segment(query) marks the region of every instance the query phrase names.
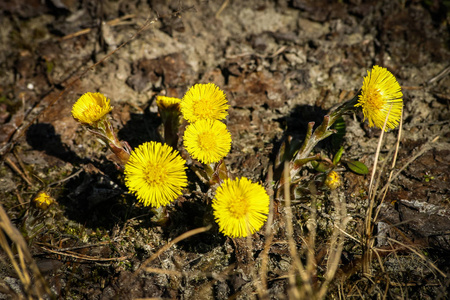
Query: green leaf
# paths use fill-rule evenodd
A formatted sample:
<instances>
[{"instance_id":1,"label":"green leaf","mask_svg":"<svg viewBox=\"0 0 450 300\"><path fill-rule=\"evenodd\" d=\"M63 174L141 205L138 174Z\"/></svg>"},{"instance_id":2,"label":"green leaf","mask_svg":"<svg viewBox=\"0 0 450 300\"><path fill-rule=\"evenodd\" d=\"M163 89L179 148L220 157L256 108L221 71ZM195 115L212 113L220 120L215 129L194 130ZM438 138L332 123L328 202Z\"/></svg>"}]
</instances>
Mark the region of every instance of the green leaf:
<instances>
[{"instance_id":1,"label":"green leaf","mask_svg":"<svg viewBox=\"0 0 450 300\"><path fill-rule=\"evenodd\" d=\"M351 161L347 161L346 163L350 170L351 170L356 173L361 175L365 175L369 173L368 167L363 163L358 161L352 160Z\"/></svg>"},{"instance_id":2,"label":"green leaf","mask_svg":"<svg viewBox=\"0 0 450 300\"><path fill-rule=\"evenodd\" d=\"M314 169L319 172L326 172L330 169L330 165L328 163L324 162L319 162L315 167L314 165Z\"/></svg>"},{"instance_id":3,"label":"green leaf","mask_svg":"<svg viewBox=\"0 0 450 300\"><path fill-rule=\"evenodd\" d=\"M344 120L341 115L334 123L331 128L335 130L336 130L336 132L331 138L331 143L333 150L337 149L342 146L342 145L346 131L346 125Z\"/></svg>"},{"instance_id":4,"label":"green leaf","mask_svg":"<svg viewBox=\"0 0 450 300\"><path fill-rule=\"evenodd\" d=\"M342 146L336 153L334 156L333 160L333 164L336 166L340 161L343 153L344 151L344 147Z\"/></svg>"}]
</instances>

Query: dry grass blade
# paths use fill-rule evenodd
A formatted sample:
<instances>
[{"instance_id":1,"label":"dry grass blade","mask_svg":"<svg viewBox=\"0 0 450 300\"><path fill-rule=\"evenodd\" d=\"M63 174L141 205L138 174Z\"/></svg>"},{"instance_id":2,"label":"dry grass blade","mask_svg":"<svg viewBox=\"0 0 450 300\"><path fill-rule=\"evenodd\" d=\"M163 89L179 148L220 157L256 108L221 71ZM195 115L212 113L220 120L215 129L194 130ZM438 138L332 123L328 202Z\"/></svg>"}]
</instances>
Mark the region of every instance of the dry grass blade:
<instances>
[{"instance_id":1,"label":"dry grass blade","mask_svg":"<svg viewBox=\"0 0 450 300\"><path fill-rule=\"evenodd\" d=\"M26 242L21 234L9 219L2 205L0 205L0 245L7 255L23 286L24 291L28 299L35 297L41 298L53 296L45 280L41 274L35 262L30 253ZM15 256L10 244L10 240L16 247L18 257Z\"/></svg>"},{"instance_id":2,"label":"dry grass blade","mask_svg":"<svg viewBox=\"0 0 450 300\"><path fill-rule=\"evenodd\" d=\"M427 259L424 255L419 252L413 247L406 244L400 242L394 239L388 237L387 239L392 242L396 243L406 248L415 254L421 259L424 261L435 270L442 276L447 279L447 275L443 272L432 262Z\"/></svg>"},{"instance_id":3,"label":"dry grass blade","mask_svg":"<svg viewBox=\"0 0 450 300\"><path fill-rule=\"evenodd\" d=\"M231 0L225 0L222 4L218 11L216 12L215 17L215 18L219 18L220 15L223 11L228 5L230 1Z\"/></svg>"},{"instance_id":4,"label":"dry grass blade","mask_svg":"<svg viewBox=\"0 0 450 300\"><path fill-rule=\"evenodd\" d=\"M268 298L267 272L268 270L269 253L272 242L274 236L273 232L272 227L274 216L274 207L273 198L274 194L273 187L273 167L271 166L268 170L268 174L266 182L268 183L268 193L270 200L269 214L266 225L265 236L265 241L264 248L261 254L261 266L259 272L259 276L260 280L257 285L257 291L260 298L263 299Z\"/></svg>"},{"instance_id":5,"label":"dry grass blade","mask_svg":"<svg viewBox=\"0 0 450 300\"><path fill-rule=\"evenodd\" d=\"M18 166L12 161L11 160L9 157L5 157L5 161L7 165L11 167L11 169L15 171L29 186L32 186L32 183L28 176L27 177L26 173L22 172Z\"/></svg>"},{"instance_id":6,"label":"dry grass blade","mask_svg":"<svg viewBox=\"0 0 450 300\"><path fill-rule=\"evenodd\" d=\"M413 157L409 160L395 173L381 190L381 193L385 193L383 192L388 189L389 186L392 182L394 180L413 162L419 157L432 148L431 144L436 142L440 137L441 136L438 136L431 138L430 141L425 144Z\"/></svg>"},{"instance_id":7,"label":"dry grass blade","mask_svg":"<svg viewBox=\"0 0 450 300\"><path fill-rule=\"evenodd\" d=\"M63 256L69 257L75 259L84 261L101 262L106 262L123 261L129 259L127 256L119 257L107 258L95 257L84 255L71 251L65 251L65 252L53 250L45 247L42 247L43 250L47 252Z\"/></svg>"},{"instance_id":8,"label":"dry grass blade","mask_svg":"<svg viewBox=\"0 0 450 300\"><path fill-rule=\"evenodd\" d=\"M401 139L403 130L403 111L400 117L400 121L398 134L397 136L397 140L394 155L392 161L391 169L388 180L387 184L384 186L388 187L392 179L392 175L394 171L394 169L396 165L399 149ZM382 194L381 198L379 201L381 204L384 200L387 192L387 188L381 191L380 194ZM374 221L375 222L381 209L381 206L378 206L377 210L373 219ZM381 173L383 172L380 172L378 178L375 190L376 192L380 183ZM384 167L385 163L384 165L383 163L383 169Z\"/></svg>"},{"instance_id":9,"label":"dry grass blade","mask_svg":"<svg viewBox=\"0 0 450 300\"><path fill-rule=\"evenodd\" d=\"M158 257L164 252L177 243L185 239L195 235L198 234L208 231L211 227L211 225L203 227L202 227L191 230L182 234L166 244L166 245L161 248L149 258L145 261L135 273L136 275L141 269L145 269L147 265L157 258Z\"/></svg>"},{"instance_id":10,"label":"dry grass blade","mask_svg":"<svg viewBox=\"0 0 450 300\"><path fill-rule=\"evenodd\" d=\"M120 25L129 24L129 22L125 22L126 20L134 18L136 16L133 14L128 14L112 20L106 22L107 25L112 27ZM87 34L92 31L93 28L86 28L77 32L69 34L61 38L61 40L65 40L80 36L86 34Z\"/></svg>"},{"instance_id":11,"label":"dry grass blade","mask_svg":"<svg viewBox=\"0 0 450 300\"><path fill-rule=\"evenodd\" d=\"M381 132L376 151L370 181L368 194L369 204L366 214L365 219L365 232L363 248L364 253L363 260L363 273L370 274L370 263L372 260L372 254L371 250L373 246L374 240L372 234L372 228L373 220L372 218L376 195L376 189L374 189L374 180L377 168L379 155L381 148L386 127L387 122L392 108L392 104L386 116Z\"/></svg>"},{"instance_id":12,"label":"dry grass blade","mask_svg":"<svg viewBox=\"0 0 450 300\"><path fill-rule=\"evenodd\" d=\"M331 238L330 244L328 248L328 254L327 269L324 275L325 281L323 282L317 295L317 299L324 299L328 290L329 285L334 278L340 262L342 252L344 247L345 235L345 229L347 225L351 218L347 216L346 204L344 201L340 201L338 196L335 192L332 196L336 212L335 211L336 216L335 219L338 224L334 224L333 232Z\"/></svg>"},{"instance_id":13,"label":"dry grass blade","mask_svg":"<svg viewBox=\"0 0 450 300\"><path fill-rule=\"evenodd\" d=\"M226 268L220 273L215 272L195 271L185 271L169 270L150 267L146 267L144 270L147 272L152 273L168 275L173 276L183 276L189 278L196 278L200 277L205 278L212 278L216 280L224 280L228 278L235 266L235 264L232 264Z\"/></svg>"},{"instance_id":14,"label":"dry grass blade","mask_svg":"<svg viewBox=\"0 0 450 300\"><path fill-rule=\"evenodd\" d=\"M289 275L289 279L291 287L290 292L291 297L298 299L301 297L300 292L296 286L295 274L295 270L297 269L303 282L303 286L305 290L308 295L312 295L313 291L311 282L311 278L305 269L297 253L296 243L295 242L293 236L292 211L290 197L290 183L289 164L286 160L284 167L284 195L286 214L286 233L288 240L289 249L293 262L293 267L291 267Z\"/></svg>"}]
</instances>

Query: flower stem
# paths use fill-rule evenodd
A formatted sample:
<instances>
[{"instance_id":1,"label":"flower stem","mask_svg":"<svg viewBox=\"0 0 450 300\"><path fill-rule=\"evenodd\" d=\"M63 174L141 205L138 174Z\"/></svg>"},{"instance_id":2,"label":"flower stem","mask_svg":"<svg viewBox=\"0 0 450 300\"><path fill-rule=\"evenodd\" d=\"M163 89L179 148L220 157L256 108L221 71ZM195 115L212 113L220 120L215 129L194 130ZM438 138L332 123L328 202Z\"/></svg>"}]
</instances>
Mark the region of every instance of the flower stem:
<instances>
[{"instance_id":1,"label":"flower stem","mask_svg":"<svg viewBox=\"0 0 450 300\"><path fill-rule=\"evenodd\" d=\"M290 175L291 181L293 181L301 166L308 162L319 158L321 156L310 156L310 154L316 145L321 141L336 132L334 129L330 129L331 127L341 116L349 111L353 110L358 101L359 91L353 98L330 110L328 114L324 116L323 122L314 131L313 128L315 123L313 122L308 123L306 136L302 145L296 154L290 158L286 155L282 155L286 160L290 160ZM285 146L284 152L290 147Z\"/></svg>"},{"instance_id":2,"label":"flower stem","mask_svg":"<svg viewBox=\"0 0 450 300\"><path fill-rule=\"evenodd\" d=\"M96 128L87 129L101 139L104 143L108 145L111 150L115 155L117 159L116 163L123 169L129 158L132 150L128 143L125 141L120 141L117 137L111 124L108 119L104 119Z\"/></svg>"}]
</instances>

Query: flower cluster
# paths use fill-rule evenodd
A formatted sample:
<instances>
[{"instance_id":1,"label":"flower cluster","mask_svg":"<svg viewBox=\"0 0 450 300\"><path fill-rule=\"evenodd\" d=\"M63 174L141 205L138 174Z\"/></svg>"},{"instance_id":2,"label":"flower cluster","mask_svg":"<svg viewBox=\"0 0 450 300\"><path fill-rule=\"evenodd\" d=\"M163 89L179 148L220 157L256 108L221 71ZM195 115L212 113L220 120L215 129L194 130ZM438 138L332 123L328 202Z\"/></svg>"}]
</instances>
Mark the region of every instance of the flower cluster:
<instances>
[{"instance_id":1,"label":"flower cluster","mask_svg":"<svg viewBox=\"0 0 450 300\"><path fill-rule=\"evenodd\" d=\"M132 151L126 142L118 141L108 119L108 114L112 109L109 99L99 93L87 93L81 96L72 109L72 116L106 142L119 159L124 170L125 184L129 190L143 205L158 208L168 205L182 195L182 191L188 186L186 162L177 150L179 129L185 128L180 125L180 117L184 118L187 123L183 136L183 145L190 156L203 164L203 172L198 172L196 165L190 165L194 172L203 176L212 188L218 187L211 205L220 233L233 238L249 236L261 229L268 217L270 199L263 186L244 177L232 179L223 160L231 148L231 135L223 121L228 115L228 105L225 93L213 83L193 85L186 93L182 99L158 95L156 102L164 127L164 139L166 144L153 141L143 143ZM291 142L280 148L285 152L280 155L280 165L292 166L290 182L295 182L293 174L298 174L298 169L301 165L319 159L317 155L311 155L312 150L318 142L337 131L330 127L347 112L360 107L370 126L388 129L397 127L401 118L403 104L401 88L394 76L385 68L374 66L364 79L360 93L352 99L342 104L324 117L324 122L313 131L314 123L310 123L303 144ZM337 189L342 183L338 174L329 168L323 184L330 189ZM49 205L49 198L42 194L35 199L38 206ZM333 159L332 167L336 166L340 158ZM278 176L284 172L276 166Z\"/></svg>"},{"instance_id":2,"label":"flower cluster","mask_svg":"<svg viewBox=\"0 0 450 300\"><path fill-rule=\"evenodd\" d=\"M197 84L190 88L181 101L181 111L184 118L191 123L186 128L183 139L185 148L193 158L198 160L204 164L217 163L228 154L231 148L231 135L227 129L225 124L221 122L228 115L227 110L229 107L224 92L211 82L207 84Z\"/></svg>"}]
</instances>

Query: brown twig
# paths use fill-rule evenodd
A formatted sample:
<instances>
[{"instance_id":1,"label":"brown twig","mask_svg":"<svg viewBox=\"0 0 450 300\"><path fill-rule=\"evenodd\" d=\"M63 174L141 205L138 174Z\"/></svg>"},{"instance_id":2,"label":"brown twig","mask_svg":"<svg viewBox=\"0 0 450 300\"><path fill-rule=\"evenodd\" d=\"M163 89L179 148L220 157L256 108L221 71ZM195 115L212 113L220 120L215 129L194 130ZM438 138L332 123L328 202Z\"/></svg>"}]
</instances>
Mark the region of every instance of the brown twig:
<instances>
[{"instance_id":1,"label":"brown twig","mask_svg":"<svg viewBox=\"0 0 450 300\"><path fill-rule=\"evenodd\" d=\"M438 81L444 77L448 74L450 73L450 65L445 68L439 73L435 76L431 78L425 83L430 84L431 84Z\"/></svg>"},{"instance_id":2,"label":"brown twig","mask_svg":"<svg viewBox=\"0 0 450 300\"><path fill-rule=\"evenodd\" d=\"M224 1L218 11L216 12L215 16L216 20L222 12L228 5L230 1L231 0L224 0Z\"/></svg>"},{"instance_id":3,"label":"brown twig","mask_svg":"<svg viewBox=\"0 0 450 300\"><path fill-rule=\"evenodd\" d=\"M130 258L126 256L115 258L108 258L94 257L77 253L76 252L68 251L63 251L53 250L46 247L42 247L43 250L48 252L50 253L57 254L63 256L69 257L80 260L98 262L122 261L129 259Z\"/></svg>"},{"instance_id":4,"label":"brown twig","mask_svg":"<svg viewBox=\"0 0 450 300\"><path fill-rule=\"evenodd\" d=\"M84 169L80 168L82 169L80 169L74 173L70 175L65 178L62 179L55 182L50 183L48 186L50 187L56 185L58 185L67 181L79 175Z\"/></svg>"},{"instance_id":5,"label":"brown twig","mask_svg":"<svg viewBox=\"0 0 450 300\"><path fill-rule=\"evenodd\" d=\"M182 271L162 269L150 267L146 267L144 270L147 272L152 273L169 275L174 276L181 276L189 278L197 278L200 276L206 278L212 278L216 280L224 280L228 278L235 266L235 264L231 264L222 272L220 274L215 272L205 272L200 270L198 271Z\"/></svg>"},{"instance_id":6,"label":"brown twig","mask_svg":"<svg viewBox=\"0 0 450 300\"><path fill-rule=\"evenodd\" d=\"M293 265L289 271L289 279L291 287L291 296L298 299L300 296L299 292L296 286L295 273L295 269L297 269L303 282L303 286L308 296L313 294L311 279L305 268L302 263L297 253L296 244L293 237L293 227L292 220L293 216L292 211L290 200L290 181L289 166L289 162L285 161L284 172L283 171L284 179L284 194L286 217L286 233L288 241L289 249L293 261Z\"/></svg>"},{"instance_id":7,"label":"brown twig","mask_svg":"<svg viewBox=\"0 0 450 300\"><path fill-rule=\"evenodd\" d=\"M135 274L137 274L140 270L145 268L149 264L158 257L164 252L177 243L181 241L194 235L202 233L207 231L211 229L211 225L203 227L202 227L191 230L182 234L169 242L161 248L143 263L138 270L136 270Z\"/></svg>"},{"instance_id":8,"label":"brown twig","mask_svg":"<svg viewBox=\"0 0 450 300\"><path fill-rule=\"evenodd\" d=\"M107 25L112 27L120 25L124 25L131 24L128 22L122 22L125 20L130 19L135 17L135 15L133 14L129 14L106 22ZM86 28L77 32L69 34L61 38L60 40L65 40L80 36L86 34L87 34L93 30L93 28Z\"/></svg>"},{"instance_id":9,"label":"brown twig","mask_svg":"<svg viewBox=\"0 0 450 300\"><path fill-rule=\"evenodd\" d=\"M30 186L32 185L32 183L31 181L20 169L9 157L5 157L5 162L6 162L8 166L10 166L13 171L17 172L22 179Z\"/></svg>"},{"instance_id":10,"label":"brown twig","mask_svg":"<svg viewBox=\"0 0 450 300\"><path fill-rule=\"evenodd\" d=\"M399 169L385 185L381 190L380 193L383 193L389 186L391 182L397 178L400 174L402 172L413 162L420 156L432 148L431 144L437 141L440 137L441 136L437 136L435 137L434 137L421 148L418 152Z\"/></svg>"},{"instance_id":11,"label":"brown twig","mask_svg":"<svg viewBox=\"0 0 450 300\"><path fill-rule=\"evenodd\" d=\"M445 278L449 277L442 271L433 263L426 258L423 254L419 252L413 247L410 246L394 239L387 237L388 240L392 242L396 243L406 248L415 254L424 261L426 262L442 276Z\"/></svg>"},{"instance_id":12,"label":"brown twig","mask_svg":"<svg viewBox=\"0 0 450 300\"><path fill-rule=\"evenodd\" d=\"M377 168L378 163L378 159L382 144L387 122L392 108L392 104L387 114L382 128L377 147L375 155L374 160L369 186L368 197L369 201L369 205L366 212L365 223L365 230L363 255L363 273L370 274L370 263L372 259L372 248L374 243L374 239L372 235L373 221L373 210L375 205L376 195L376 190L374 190L374 180Z\"/></svg>"},{"instance_id":13,"label":"brown twig","mask_svg":"<svg viewBox=\"0 0 450 300\"><path fill-rule=\"evenodd\" d=\"M108 244L111 242L107 241L103 241L105 242L101 242L94 244L82 245L73 247L61 248L48 244L44 243L36 242L37 245L39 245L52 248L56 251L62 252L67 251L83 249L87 248L96 247Z\"/></svg>"},{"instance_id":14,"label":"brown twig","mask_svg":"<svg viewBox=\"0 0 450 300\"><path fill-rule=\"evenodd\" d=\"M274 194L272 182L273 182L273 166L269 166L267 179L266 181L268 184L268 194L270 198L270 202L269 213L266 225L265 236L266 240L265 241L264 248L261 254L261 263L260 274L261 284L259 285L257 290L260 298L264 299L268 297L267 289L268 291L267 278L267 274L269 258L269 253L270 249L274 236L273 232L272 227L274 216Z\"/></svg>"},{"instance_id":15,"label":"brown twig","mask_svg":"<svg viewBox=\"0 0 450 300\"><path fill-rule=\"evenodd\" d=\"M28 174L26 167L21 158L17 152L18 151L13 151L13 154L20 166L23 171L23 173L26 179L27 179L27 183L30 182L32 183L32 181L29 175ZM17 150L16 148L15 150Z\"/></svg>"},{"instance_id":16,"label":"brown twig","mask_svg":"<svg viewBox=\"0 0 450 300\"><path fill-rule=\"evenodd\" d=\"M27 244L25 240L19 231L11 222L1 204L0 205L0 247L4 250L7 255L23 286L25 293L30 296L34 295L40 299L44 298L44 296L52 297L52 293L45 280L38 268L29 251ZM14 255L11 247L11 243L16 246L17 256Z\"/></svg>"}]
</instances>

